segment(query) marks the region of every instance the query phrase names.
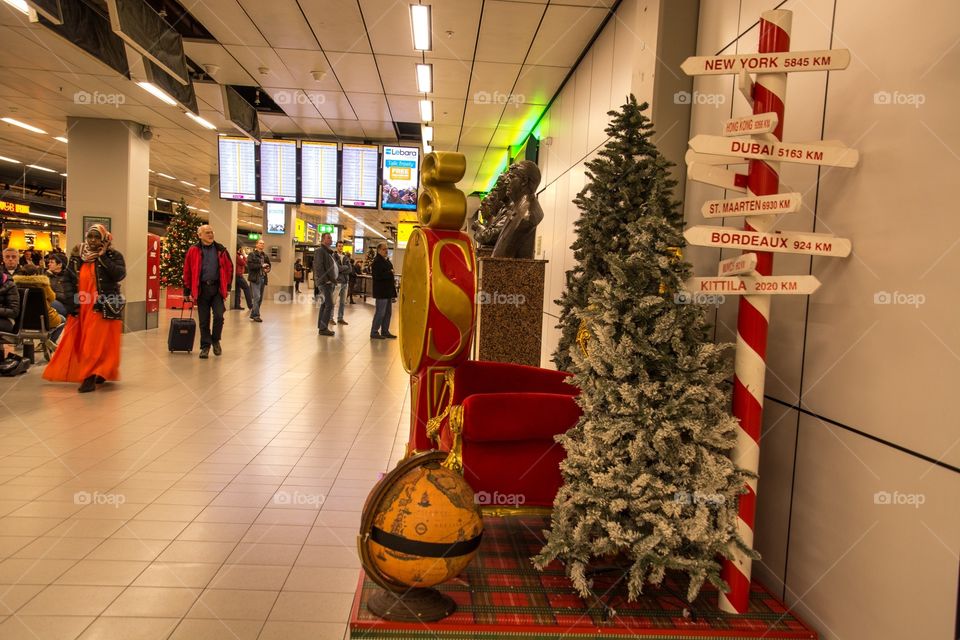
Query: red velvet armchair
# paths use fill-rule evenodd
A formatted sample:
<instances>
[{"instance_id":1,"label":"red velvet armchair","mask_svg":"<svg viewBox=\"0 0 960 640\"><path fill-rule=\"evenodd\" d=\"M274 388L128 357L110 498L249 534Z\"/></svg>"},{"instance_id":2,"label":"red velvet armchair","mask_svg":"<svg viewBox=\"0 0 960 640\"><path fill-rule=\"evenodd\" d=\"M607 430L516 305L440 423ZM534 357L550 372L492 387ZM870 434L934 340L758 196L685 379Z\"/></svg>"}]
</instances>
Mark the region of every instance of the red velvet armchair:
<instances>
[{"instance_id":1,"label":"red velvet armchair","mask_svg":"<svg viewBox=\"0 0 960 640\"><path fill-rule=\"evenodd\" d=\"M560 463L565 457L564 448L553 439L575 425L582 412L574 399L580 390L567 382L568 373L527 366L496 362L468 361L447 372L446 379L447 409L427 424L427 434L434 439L439 438L440 448L451 453L448 463L462 468L463 475L475 491L482 506L501 507L550 507L561 484Z\"/></svg>"}]
</instances>

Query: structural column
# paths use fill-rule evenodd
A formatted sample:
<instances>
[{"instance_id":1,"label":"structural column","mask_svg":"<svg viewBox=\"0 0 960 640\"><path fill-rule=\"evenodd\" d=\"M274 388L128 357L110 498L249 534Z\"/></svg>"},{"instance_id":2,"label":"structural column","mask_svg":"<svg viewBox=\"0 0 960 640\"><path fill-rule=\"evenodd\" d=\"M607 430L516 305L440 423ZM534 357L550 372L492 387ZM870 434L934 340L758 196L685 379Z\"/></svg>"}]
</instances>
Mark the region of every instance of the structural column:
<instances>
[{"instance_id":1,"label":"structural column","mask_svg":"<svg viewBox=\"0 0 960 640\"><path fill-rule=\"evenodd\" d=\"M130 121L69 117L67 123L68 148L67 157L67 250L82 241L86 228L97 221L106 224L113 236L113 247L124 255L126 266L126 278L121 284L127 303L124 315L124 332L138 331L157 324L156 311L148 323L146 307L148 208L148 189L150 146L141 136L141 125Z\"/></svg>"}]
</instances>

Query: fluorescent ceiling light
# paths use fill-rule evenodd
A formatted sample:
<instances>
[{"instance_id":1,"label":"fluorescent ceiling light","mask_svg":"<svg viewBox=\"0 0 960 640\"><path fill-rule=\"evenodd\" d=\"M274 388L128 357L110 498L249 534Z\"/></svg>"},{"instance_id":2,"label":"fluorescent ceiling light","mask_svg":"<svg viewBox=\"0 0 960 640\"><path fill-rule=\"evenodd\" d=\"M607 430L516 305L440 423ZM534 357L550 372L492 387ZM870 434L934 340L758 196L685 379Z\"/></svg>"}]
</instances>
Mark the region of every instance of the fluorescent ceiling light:
<instances>
[{"instance_id":1,"label":"fluorescent ceiling light","mask_svg":"<svg viewBox=\"0 0 960 640\"><path fill-rule=\"evenodd\" d=\"M434 90L432 85L433 81L432 64L426 63L418 63L416 66L417 81L418 91L422 93L430 93Z\"/></svg>"},{"instance_id":2,"label":"fluorescent ceiling light","mask_svg":"<svg viewBox=\"0 0 960 640\"><path fill-rule=\"evenodd\" d=\"M422 138L424 142L433 142L433 126L421 126L422 134Z\"/></svg>"},{"instance_id":3,"label":"fluorescent ceiling light","mask_svg":"<svg viewBox=\"0 0 960 640\"><path fill-rule=\"evenodd\" d=\"M187 205L187 208L191 210L197 210L197 207L191 205Z\"/></svg>"},{"instance_id":4,"label":"fluorescent ceiling light","mask_svg":"<svg viewBox=\"0 0 960 640\"><path fill-rule=\"evenodd\" d=\"M424 122L431 122L433 119L433 106L431 100L424 99L419 101L419 106L420 110L421 118Z\"/></svg>"},{"instance_id":5,"label":"fluorescent ceiling light","mask_svg":"<svg viewBox=\"0 0 960 640\"><path fill-rule=\"evenodd\" d=\"M55 171L55 170L41 166L37 165L29 164L25 166L35 169L40 170L46 172L55 173L59 173Z\"/></svg>"},{"instance_id":6,"label":"fluorescent ceiling light","mask_svg":"<svg viewBox=\"0 0 960 640\"><path fill-rule=\"evenodd\" d=\"M20 127L33 132L42 134L46 134L47 132L41 129L9 117L4 117L0 119L1 120L9 124Z\"/></svg>"},{"instance_id":7,"label":"fluorescent ceiling light","mask_svg":"<svg viewBox=\"0 0 960 640\"><path fill-rule=\"evenodd\" d=\"M4 161L10 163L21 164L21 162L17 160L3 156L0 156L0 161Z\"/></svg>"},{"instance_id":8,"label":"fluorescent ceiling light","mask_svg":"<svg viewBox=\"0 0 960 640\"><path fill-rule=\"evenodd\" d=\"M427 154L431 153L433 150L432 146L427 142L423 142L423 145L422 143L424 153Z\"/></svg>"},{"instance_id":9,"label":"fluorescent ceiling light","mask_svg":"<svg viewBox=\"0 0 960 640\"><path fill-rule=\"evenodd\" d=\"M61 173L60 175L63 177L67 177L68 174L66 173Z\"/></svg>"},{"instance_id":10,"label":"fluorescent ceiling light","mask_svg":"<svg viewBox=\"0 0 960 640\"><path fill-rule=\"evenodd\" d=\"M202 209L198 209L198 211L206 213L209 213L209 210L200 208Z\"/></svg>"},{"instance_id":11,"label":"fluorescent ceiling light","mask_svg":"<svg viewBox=\"0 0 960 640\"><path fill-rule=\"evenodd\" d=\"M60 136L55 136L54 139L63 143L68 143L68 139L66 137Z\"/></svg>"},{"instance_id":12,"label":"fluorescent ceiling light","mask_svg":"<svg viewBox=\"0 0 960 640\"><path fill-rule=\"evenodd\" d=\"M432 49L431 9L429 5L410 5L410 11L413 34L413 45L415 50L424 51L428 51Z\"/></svg>"},{"instance_id":13,"label":"fluorescent ceiling light","mask_svg":"<svg viewBox=\"0 0 960 640\"><path fill-rule=\"evenodd\" d=\"M196 187L196 185L187 181L181 180L180 181L181 183L188 186L192 187Z\"/></svg>"},{"instance_id":14,"label":"fluorescent ceiling light","mask_svg":"<svg viewBox=\"0 0 960 640\"><path fill-rule=\"evenodd\" d=\"M210 193L210 189L202 187L199 187L200 190L207 193Z\"/></svg>"},{"instance_id":15,"label":"fluorescent ceiling light","mask_svg":"<svg viewBox=\"0 0 960 640\"><path fill-rule=\"evenodd\" d=\"M63 219L61 216L45 214L30 212L29 215L32 216L45 218L59 220Z\"/></svg>"},{"instance_id":16,"label":"fluorescent ceiling light","mask_svg":"<svg viewBox=\"0 0 960 640\"><path fill-rule=\"evenodd\" d=\"M361 229L364 228L369 229L371 232L384 239L386 239L386 237L365 223L359 220L341 207L336 207L336 211L337 211L345 215L354 221Z\"/></svg>"},{"instance_id":17,"label":"fluorescent ceiling light","mask_svg":"<svg viewBox=\"0 0 960 640\"><path fill-rule=\"evenodd\" d=\"M24 0L4 0L4 2L12 7L25 14L29 14L29 7Z\"/></svg>"},{"instance_id":18,"label":"fluorescent ceiling light","mask_svg":"<svg viewBox=\"0 0 960 640\"><path fill-rule=\"evenodd\" d=\"M155 173L155 171L151 169L149 169L147 170L151 173Z\"/></svg>"},{"instance_id":19,"label":"fluorescent ceiling light","mask_svg":"<svg viewBox=\"0 0 960 640\"><path fill-rule=\"evenodd\" d=\"M215 130L217 127L205 119L189 111L185 112L188 117L205 128L211 130Z\"/></svg>"},{"instance_id":20,"label":"fluorescent ceiling light","mask_svg":"<svg viewBox=\"0 0 960 640\"><path fill-rule=\"evenodd\" d=\"M156 200L162 202L170 203L171 201L168 199L157 197Z\"/></svg>"},{"instance_id":21,"label":"fluorescent ceiling light","mask_svg":"<svg viewBox=\"0 0 960 640\"><path fill-rule=\"evenodd\" d=\"M176 178L172 176L161 172L161 173L156 174L158 175L165 178L173 180L176 180Z\"/></svg>"},{"instance_id":22,"label":"fluorescent ceiling light","mask_svg":"<svg viewBox=\"0 0 960 640\"><path fill-rule=\"evenodd\" d=\"M177 103L175 99L158 87L152 83L143 81L144 82L137 82L138 86L159 99L163 102L171 106L176 106Z\"/></svg>"}]
</instances>

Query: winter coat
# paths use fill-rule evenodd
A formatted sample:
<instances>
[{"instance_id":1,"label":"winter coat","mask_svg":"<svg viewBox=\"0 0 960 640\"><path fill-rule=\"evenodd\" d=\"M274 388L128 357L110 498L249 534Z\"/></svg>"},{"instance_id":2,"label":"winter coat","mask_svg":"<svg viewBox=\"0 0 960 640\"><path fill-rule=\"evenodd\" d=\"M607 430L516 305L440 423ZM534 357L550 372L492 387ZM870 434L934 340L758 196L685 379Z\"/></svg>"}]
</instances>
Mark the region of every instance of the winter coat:
<instances>
[{"instance_id":1,"label":"winter coat","mask_svg":"<svg viewBox=\"0 0 960 640\"><path fill-rule=\"evenodd\" d=\"M96 269L95 273L97 282L98 300L94 301L93 309L98 312L102 312L101 300L106 297L119 300L121 296L119 283L124 279L126 274L124 256L119 252L109 248L103 255L98 257L94 262ZM71 255L68 268L78 275L84 263L79 255Z\"/></svg>"},{"instance_id":2,"label":"winter coat","mask_svg":"<svg viewBox=\"0 0 960 640\"><path fill-rule=\"evenodd\" d=\"M55 254L62 266L61 271L57 274L47 271L46 273L57 300L63 305L68 315L75 315L77 312L77 303L76 298L78 283L78 279L77 274L70 270L67 265L66 257L59 254Z\"/></svg>"},{"instance_id":3,"label":"winter coat","mask_svg":"<svg viewBox=\"0 0 960 640\"><path fill-rule=\"evenodd\" d=\"M263 285L266 286L268 279L266 272L264 271L264 267L271 264L269 257L265 253L254 250L247 257L246 263L247 279L250 283L258 283L262 281Z\"/></svg>"},{"instance_id":4,"label":"winter coat","mask_svg":"<svg viewBox=\"0 0 960 640\"><path fill-rule=\"evenodd\" d=\"M372 293L374 299L395 298L397 295L394 276L393 266L390 260L378 254L373 262L372 269Z\"/></svg>"},{"instance_id":5,"label":"winter coat","mask_svg":"<svg viewBox=\"0 0 960 640\"><path fill-rule=\"evenodd\" d=\"M17 287L25 289L34 289L43 293L46 300L47 320L47 328L51 329L60 325L64 320L55 309L50 306L50 303L56 300L56 295L51 287L51 283L46 275L16 275L13 279Z\"/></svg>"},{"instance_id":6,"label":"winter coat","mask_svg":"<svg viewBox=\"0 0 960 640\"><path fill-rule=\"evenodd\" d=\"M337 284L338 280L338 270L337 263L334 252L323 244L314 253L314 258L313 269L315 285Z\"/></svg>"},{"instance_id":7,"label":"winter coat","mask_svg":"<svg viewBox=\"0 0 960 640\"><path fill-rule=\"evenodd\" d=\"M341 284L346 284L349 280L352 270L352 261L349 255L345 254L339 254L335 253L334 258L337 263L338 271L338 275L337 282Z\"/></svg>"},{"instance_id":8,"label":"winter coat","mask_svg":"<svg viewBox=\"0 0 960 640\"><path fill-rule=\"evenodd\" d=\"M246 267L247 259L242 253L238 253L236 259L236 276L243 276L246 272Z\"/></svg>"},{"instance_id":9,"label":"winter coat","mask_svg":"<svg viewBox=\"0 0 960 640\"><path fill-rule=\"evenodd\" d=\"M12 278L4 271L0 273L0 318L6 318L18 323L20 316L20 301L18 289Z\"/></svg>"},{"instance_id":10,"label":"winter coat","mask_svg":"<svg viewBox=\"0 0 960 640\"><path fill-rule=\"evenodd\" d=\"M183 273L184 291L184 296L199 295L201 288L200 280L202 268L202 246L200 242L189 248L185 256ZM219 290L222 298L227 298L233 281L233 263L229 253L225 247L219 243L215 242L213 244L217 252L219 265Z\"/></svg>"},{"instance_id":11,"label":"winter coat","mask_svg":"<svg viewBox=\"0 0 960 640\"><path fill-rule=\"evenodd\" d=\"M297 260L294 265L294 282L304 282L304 270L302 262L299 260Z\"/></svg>"}]
</instances>

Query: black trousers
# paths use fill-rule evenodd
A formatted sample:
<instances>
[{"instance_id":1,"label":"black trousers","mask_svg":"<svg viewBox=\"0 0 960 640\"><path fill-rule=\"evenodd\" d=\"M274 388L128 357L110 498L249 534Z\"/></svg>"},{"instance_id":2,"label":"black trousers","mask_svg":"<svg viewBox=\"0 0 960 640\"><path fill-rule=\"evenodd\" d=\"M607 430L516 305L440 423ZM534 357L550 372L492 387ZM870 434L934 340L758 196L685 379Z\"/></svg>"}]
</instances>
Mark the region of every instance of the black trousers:
<instances>
[{"instance_id":1,"label":"black trousers","mask_svg":"<svg viewBox=\"0 0 960 640\"><path fill-rule=\"evenodd\" d=\"M220 296L219 284L211 284L201 283L199 295L196 296L199 317L200 343L201 348L208 347L213 343L220 341L224 322L224 299ZM211 331L211 311L213 316Z\"/></svg>"},{"instance_id":2,"label":"black trousers","mask_svg":"<svg viewBox=\"0 0 960 640\"><path fill-rule=\"evenodd\" d=\"M239 274L235 276L235 287L233 297L233 309L240 309L240 293L242 289L245 300L248 309L252 307L250 290L249 285L245 277Z\"/></svg>"}]
</instances>

